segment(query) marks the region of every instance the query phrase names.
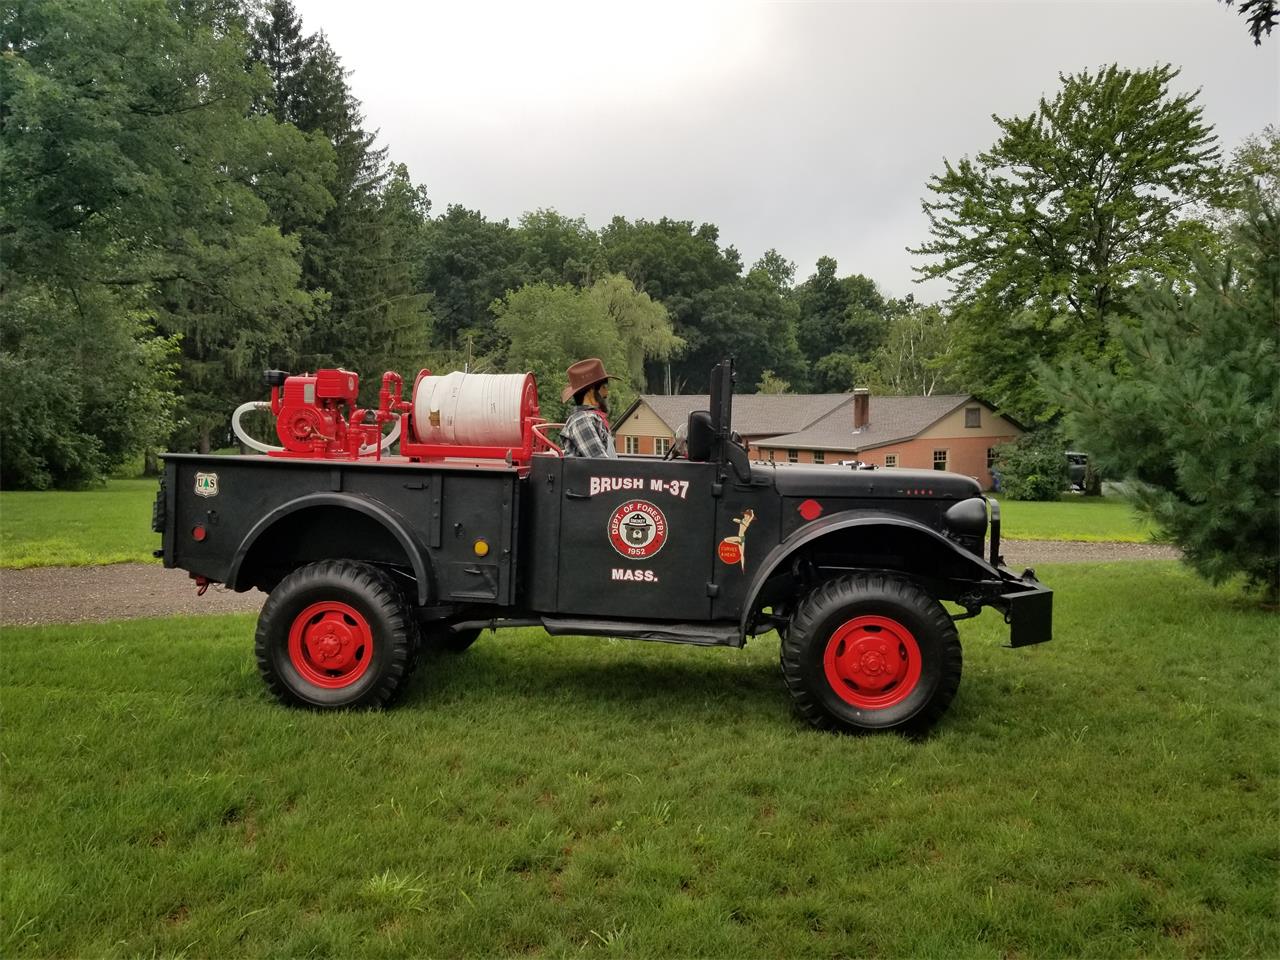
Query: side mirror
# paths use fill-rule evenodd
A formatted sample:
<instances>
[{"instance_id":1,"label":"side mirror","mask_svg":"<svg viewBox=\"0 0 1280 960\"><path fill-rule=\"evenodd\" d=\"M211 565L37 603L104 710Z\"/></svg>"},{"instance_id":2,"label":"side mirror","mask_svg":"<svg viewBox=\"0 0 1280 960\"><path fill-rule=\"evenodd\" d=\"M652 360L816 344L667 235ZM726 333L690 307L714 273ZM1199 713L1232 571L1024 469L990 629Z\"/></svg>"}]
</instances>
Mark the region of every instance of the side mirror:
<instances>
[{"instance_id":1,"label":"side mirror","mask_svg":"<svg viewBox=\"0 0 1280 960\"><path fill-rule=\"evenodd\" d=\"M704 462L710 459L714 434L711 413L705 410L698 410L690 413L687 424L687 456L690 461Z\"/></svg>"}]
</instances>

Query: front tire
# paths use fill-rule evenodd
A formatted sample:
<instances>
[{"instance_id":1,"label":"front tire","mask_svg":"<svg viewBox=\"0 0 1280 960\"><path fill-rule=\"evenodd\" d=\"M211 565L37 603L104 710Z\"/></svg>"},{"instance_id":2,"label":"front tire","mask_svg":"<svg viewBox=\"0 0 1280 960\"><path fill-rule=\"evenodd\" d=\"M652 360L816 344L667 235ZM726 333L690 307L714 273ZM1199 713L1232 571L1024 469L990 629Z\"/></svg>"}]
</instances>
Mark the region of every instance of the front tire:
<instances>
[{"instance_id":1,"label":"front tire","mask_svg":"<svg viewBox=\"0 0 1280 960\"><path fill-rule=\"evenodd\" d=\"M962 667L962 655L956 626L939 602L909 580L886 573L840 577L819 585L800 602L780 646L783 677L799 713L815 727L850 732L896 730L917 733L929 728L946 710L958 689Z\"/></svg>"},{"instance_id":2,"label":"front tire","mask_svg":"<svg viewBox=\"0 0 1280 960\"><path fill-rule=\"evenodd\" d=\"M254 647L260 672L270 692L284 704L324 709L382 707L392 701L408 677L418 642L417 627L392 577L372 565L342 560L330 560L305 565L286 576L270 594L260 614Z\"/></svg>"}]
</instances>

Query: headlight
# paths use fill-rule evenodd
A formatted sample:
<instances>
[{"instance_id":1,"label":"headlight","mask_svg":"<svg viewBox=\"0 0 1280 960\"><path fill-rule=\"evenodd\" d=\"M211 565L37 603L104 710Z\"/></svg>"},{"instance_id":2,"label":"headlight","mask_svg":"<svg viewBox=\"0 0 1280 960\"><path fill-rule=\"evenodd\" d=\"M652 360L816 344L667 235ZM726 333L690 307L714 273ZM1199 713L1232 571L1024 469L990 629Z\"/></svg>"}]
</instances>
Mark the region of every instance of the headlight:
<instances>
[{"instance_id":1,"label":"headlight","mask_svg":"<svg viewBox=\"0 0 1280 960\"><path fill-rule=\"evenodd\" d=\"M981 537L985 535L987 524L987 509L985 500L980 497L974 497L959 502L950 507L944 514L944 522L951 532L960 536Z\"/></svg>"}]
</instances>

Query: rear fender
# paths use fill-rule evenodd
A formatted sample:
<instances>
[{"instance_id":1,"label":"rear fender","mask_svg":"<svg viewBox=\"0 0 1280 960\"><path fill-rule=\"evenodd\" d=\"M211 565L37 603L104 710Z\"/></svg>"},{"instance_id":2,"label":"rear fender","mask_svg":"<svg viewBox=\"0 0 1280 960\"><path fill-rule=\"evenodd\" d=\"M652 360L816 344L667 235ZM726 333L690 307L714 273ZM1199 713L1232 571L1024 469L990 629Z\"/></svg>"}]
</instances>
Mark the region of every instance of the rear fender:
<instances>
[{"instance_id":1,"label":"rear fender","mask_svg":"<svg viewBox=\"0 0 1280 960\"><path fill-rule=\"evenodd\" d=\"M417 601L419 605L427 605L433 592L425 547L411 528L398 513L381 503L356 494L337 492L326 492L307 495L280 506L263 517L247 534L232 559L226 583L236 590L247 590L253 583L241 583L241 575L244 564L256 544L284 519L301 511L318 507L336 507L350 510L376 520L398 543L414 573L417 587Z\"/></svg>"},{"instance_id":2,"label":"rear fender","mask_svg":"<svg viewBox=\"0 0 1280 960\"><path fill-rule=\"evenodd\" d=\"M908 518L875 513L844 512L832 515L804 526L778 545L769 553L751 581L741 615L740 630L744 638L753 612L763 589L772 576L784 570L798 552L818 546L825 540L834 540L854 530L867 535L886 534L902 539L910 538L919 554L920 566L926 569L932 568L935 578L945 562L950 567L948 579L983 581L997 581L1003 578L996 568L929 527Z\"/></svg>"}]
</instances>

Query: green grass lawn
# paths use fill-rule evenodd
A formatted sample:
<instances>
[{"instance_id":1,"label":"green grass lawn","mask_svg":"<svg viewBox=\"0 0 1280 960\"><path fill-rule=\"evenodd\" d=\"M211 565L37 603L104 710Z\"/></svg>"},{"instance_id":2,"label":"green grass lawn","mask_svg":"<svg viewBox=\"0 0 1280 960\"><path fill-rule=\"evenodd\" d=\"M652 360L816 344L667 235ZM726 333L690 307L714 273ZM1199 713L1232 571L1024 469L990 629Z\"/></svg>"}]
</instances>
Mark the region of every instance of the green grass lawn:
<instances>
[{"instance_id":1,"label":"green grass lawn","mask_svg":"<svg viewBox=\"0 0 1280 960\"><path fill-rule=\"evenodd\" d=\"M401 705L385 714L313 714L268 702L251 658L252 618L226 617L7 630L3 646L0 953L7 957L490 956L788 957L1277 956L1279 678L1275 667L1276 617L1189 578L1173 563L1044 568L1057 593L1056 640L1038 648L1006 650L997 616L962 623L966 673L953 709L926 742L818 734L796 723L778 675L773 637L739 651L547 636L532 630L486 635L463 657L424 662Z\"/></svg>"},{"instance_id":2,"label":"green grass lawn","mask_svg":"<svg viewBox=\"0 0 1280 960\"><path fill-rule=\"evenodd\" d=\"M154 479L110 480L104 489L76 492L0 492L0 567L16 568L57 565L79 565L124 562L157 562L150 554L160 546L160 538L150 531L151 510L158 482ZM1076 498L1054 503L1002 501L1002 528L1006 539L1060 539L1143 542L1149 539L1127 505L1118 498Z\"/></svg>"},{"instance_id":3,"label":"green grass lawn","mask_svg":"<svg viewBox=\"0 0 1280 960\"><path fill-rule=\"evenodd\" d=\"M1062 499L1056 502L1016 501L1001 497L1002 536L1008 539L1148 542L1151 530L1140 521L1129 504L1120 496L1090 497L1064 494Z\"/></svg>"},{"instance_id":4,"label":"green grass lawn","mask_svg":"<svg viewBox=\"0 0 1280 960\"><path fill-rule=\"evenodd\" d=\"M57 565L81 565L126 562L160 562L152 557L152 551L160 547L160 537L151 531L151 511L158 485L158 479L110 479L104 488L81 491L0 491L0 567L17 568Z\"/></svg>"}]
</instances>

